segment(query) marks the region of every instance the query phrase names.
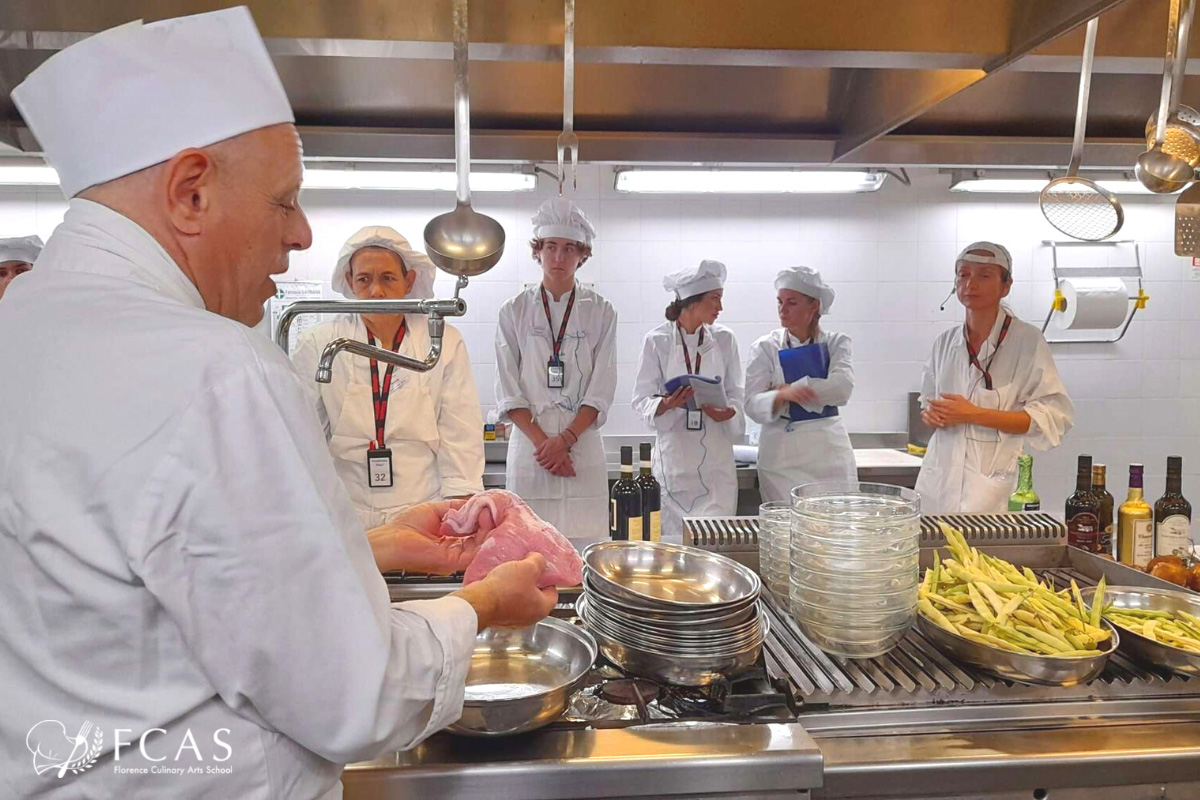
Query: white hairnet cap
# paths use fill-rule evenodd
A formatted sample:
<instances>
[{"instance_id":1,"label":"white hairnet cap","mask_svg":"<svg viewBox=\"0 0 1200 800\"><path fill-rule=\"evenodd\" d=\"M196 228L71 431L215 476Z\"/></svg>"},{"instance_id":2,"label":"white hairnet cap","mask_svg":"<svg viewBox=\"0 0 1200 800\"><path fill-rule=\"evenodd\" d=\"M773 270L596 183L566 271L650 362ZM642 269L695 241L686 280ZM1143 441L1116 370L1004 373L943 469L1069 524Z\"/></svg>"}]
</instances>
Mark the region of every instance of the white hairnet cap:
<instances>
[{"instance_id":1,"label":"white hairnet cap","mask_svg":"<svg viewBox=\"0 0 1200 800\"><path fill-rule=\"evenodd\" d=\"M189 147L203 147L262 127L294 121L292 110L280 80L248 9L244 6L146 24L136 21L96 34L53 55L12 91L12 99L38 140L49 163L57 169L63 193L69 198L85 189L163 162Z\"/></svg>"},{"instance_id":2,"label":"white hairnet cap","mask_svg":"<svg viewBox=\"0 0 1200 800\"><path fill-rule=\"evenodd\" d=\"M33 235L21 237L0 238L0 263L8 261L20 261L33 264L44 245L40 237Z\"/></svg>"},{"instance_id":3,"label":"white hairnet cap","mask_svg":"<svg viewBox=\"0 0 1200 800\"><path fill-rule=\"evenodd\" d=\"M400 257L406 270L415 270L417 274L412 290L407 297L418 299L433 298L433 285L436 273L436 267L425 254L412 248L407 239L389 226L368 226L361 229L349 238L340 250L331 281L333 289L349 299L355 297L348 280L351 259L356 252L366 247L377 247L392 251Z\"/></svg>"},{"instance_id":4,"label":"white hairnet cap","mask_svg":"<svg viewBox=\"0 0 1200 800\"><path fill-rule=\"evenodd\" d=\"M823 315L828 313L835 298L835 291L824 283L819 272L811 268L802 266L782 269L777 275L774 285L777 290L786 289L798 292L820 301L820 313Z\"/></svg>"},{"instance_id":5,"label":"white hairnet cap","mask_svg":"<svg viewBox=\"0 0 1200 800\"><path fill-rule=\"evenodd\" d=\"M977 241L966 246L959 254L955 263L955 269L960 262L997 265L1011 275L1012 269L1012 259L1008 250L1001 245L987 241ZM970 251L985 251L986 255L975 254Z\"/></svg>"},{"instance_id":6,"label":"white hairnet cap","mask_svg":"<svg viewBox=\"0 0 1200 800\"><path fill-rule=\"evenodd\" d=\"M596 237L596 229L580 208L568 199L556 198L544 202L532 218L535 239L560 238L578 242L590 246Z\"/></svg>"},{"instance_id":7,"label":"white hairnet cap","mask_svg":"<svg viewBox=\"0 0 1200 800\"><path fill-rule=\"evenodd\" d=\"M713 260L702 260L698 266L688 267L669 274L663 280L663 286L668 291L674 292L678 299L684 299L722 288L727 274L726 266L721 262Z\"/></svg>"}]
</instances>

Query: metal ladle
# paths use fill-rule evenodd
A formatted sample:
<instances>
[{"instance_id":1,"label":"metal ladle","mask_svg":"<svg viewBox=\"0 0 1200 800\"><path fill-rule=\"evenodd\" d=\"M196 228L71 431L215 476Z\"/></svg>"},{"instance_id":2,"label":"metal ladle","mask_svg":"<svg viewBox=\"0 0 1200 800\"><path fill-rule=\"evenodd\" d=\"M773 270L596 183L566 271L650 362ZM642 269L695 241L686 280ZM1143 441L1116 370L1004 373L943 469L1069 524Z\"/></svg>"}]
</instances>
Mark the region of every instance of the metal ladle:
<instances>
[{"instance_id":1,"label":"metal ladle","mask_svg":"<svg viewBox=\"0 0 1200 800\"><path fill-rule=\"evenodd\" d=\"M1163 147L1168 119L1174 113L1182 83L1182 75L1176 78L1175 73L1180 47L1186 48L1194 7L1193 0L1171 0L1163 81L1157 118L1154 145L1140 156L1135 167L1135 175L1146 188L1155 193L1172 193L1180 190L1195 178L1195 169L1187 160L1163 151Z\"/></svg>"},{"instance_id":2,"label":"metal ladle","mask_svg":"<svg viewBox=\"0 0 1200 800\"><path fill-rule=\"evenodd\" d=\"M427 254L438 267L461 278L479 275L494 267L502 256L505 243L505 232L497 220L472 210L469 177L470 160L468 70L468 17L467 0L453 0L455 86L455 137L457 184L457 204L453 211L437 216L428 223L424 231Z\"/></svg>"}]
</instances>

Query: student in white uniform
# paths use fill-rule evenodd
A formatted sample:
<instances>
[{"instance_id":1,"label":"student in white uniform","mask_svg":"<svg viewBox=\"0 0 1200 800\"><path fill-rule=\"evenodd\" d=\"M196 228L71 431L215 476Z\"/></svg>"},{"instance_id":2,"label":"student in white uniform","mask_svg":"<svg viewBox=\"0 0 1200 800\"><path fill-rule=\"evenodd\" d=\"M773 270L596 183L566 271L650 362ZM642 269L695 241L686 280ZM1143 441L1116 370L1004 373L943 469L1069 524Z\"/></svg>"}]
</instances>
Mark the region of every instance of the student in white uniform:
<instances>
[{"instance_id":1,"label":"student in white uniform","mask_svg":"<svg viewBox=\"0 0 1200 800\"><path fill-rule=\"evenodd\" d=\"M0 687L0 798L213 798L340 798L342 765L413 746L460 716L471 655L481 625L530 625L553 607L555 592L538 592L539 558L505 565L451 597L392 605L372 548L336 472L307 392L283 351L253 330L292 251L308 248L312 235L298 200L303 172L300 143L286 95L248 10L243 7L146 24L134 22L89 37L48 58L11 95L58 175L69 206L32 272L18 280L0 310L0 535ZM435 533L450 502L420 507L379 533L400 554L408 540L436 545Z\"/></svg>"},{"instance_id":2,"label":"student in white uniform","mask_svg":"<svg viewBox=\"0 0 1200 800\"><path fill-rule=\"evenodd\" d=\"M2 299L9 285L16 277L29 271L37 257L43 247L43 243L39 236L35 236L0 238L0 299Z\"/></svg>"},{"instance_id":3,"label":"student in white uniform","mask_svg":"<svg viewBox=\"0 0 1200 800\"><path fill-rule=\"evenodd\" d=\"M1012 287L1012 261L1007 249L997 244L980 240L962 249L956 261L955 292L966 310L965 324L942 333L936 340L924 373L921 399L923 420L934 430L916 485L922 501L922 513L1003 513L1017 480L1017 460L1026 445L1041 451L1057 446L1072 425L1074 409L1044 338L1037 328L1020 320L1002 302Z\"/></svg>"},{"instance_id":4,"label":"student in white uniform","mask_svg":"<svg viewBox=\"0 0 1200 800\"><path fill-rule=\"evenodd\" d=\"M758 455L759 488L764 501L787 501L793 488L812 482L836 480L853 481L858 475L851 443L838 410L849 402L854 386L850 336L824 330L819 322L832 306L835 295L817 271L803 266L780 270L775 281L779 319L783 327L755 341L746 371L746 415L762 425ZM779 352L816 343L827 355L827 377L806 376L789 383L784 375Z\"/></svg>"},{"instance_id":5,"label":"student in white uniform","mask_svg":"<svg viewBox=\"0 0 1200 800\"><path fill-rule=\"evenodd\" d=\"M360 518L368 529L385 524L403 510L423 502L465 496L481 491L484 462L482 413L466 347L457 328L445 325L442 355L433 370L418 372L344 353L334 363L331 383L318 385L313 378L323 349L333 339L348 338L389 349L419 360L427 355L430 345L427 316L346 314L302 333L292 358L302 379L314 394L336 467ZM342 248L333 272L332 288L348 298L371 300L433 297L435 266L424 254L413 249L406 238L387 226L368 226L355 233ZM368 452L392 466L390 479L369 476L367 466Z\"/></svg>"},{"instance_id":6,"label":"student in white uniform","mask_svg":"<svg viewBox=\"0 0 1200 800\"><path fill-rule=\"evenodd\" d=\"M507 450L506 487L524 499L538 515L561 531L579 548L608 537L608 484L606 458L600 432L614 398L617 376L615 356L616 312L607 299L576 281L576 272L591 255L596 231L579 206L561 198L545 202L533 217L532 255L542 268L543 280L506 302L500 310L496 338L496 411L515 426Z\"/></svg>"},{"instance_id":7,"label":"student in white uniform","mask_svg":"<svg viewBox=\"0 0 1200 800\"><path fill-rule=\"evenodd\" d=\"M665 277L664 287L675 295L665 312L667 321L646 334L638 365L632 406L657 436L652 469L662 488L662 541L682 542L684 517L735 514L738 500L733 446L744 434L743 400L744 392L743 372L736 339L731 330L715 323L721 311L726 268L721 262L706 260ZM720 378L729 404L724 407L705 406L696 409L691 388L682 387L668 395L665 383L683 374Z\"/></svg>"}]
</instances>

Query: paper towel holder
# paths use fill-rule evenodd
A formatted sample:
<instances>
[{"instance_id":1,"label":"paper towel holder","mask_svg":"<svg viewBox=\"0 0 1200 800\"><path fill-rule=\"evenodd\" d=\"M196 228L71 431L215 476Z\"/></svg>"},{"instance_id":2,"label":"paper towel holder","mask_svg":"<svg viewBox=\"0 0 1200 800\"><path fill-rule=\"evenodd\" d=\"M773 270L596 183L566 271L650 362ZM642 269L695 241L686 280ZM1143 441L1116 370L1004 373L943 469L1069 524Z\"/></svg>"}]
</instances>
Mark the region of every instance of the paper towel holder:
<instances>
[{"instance_id":1,"label":"paper towel holder","mask_svg":"<svg viewBox=\"0 0 1200 800\"><path fill-rule=\"evenodd\" d=\"M1043 240L1042 245L1051 247L1054 284L1054 298L1042 327L1042 332L1045 336L1054 311L1065 308L1065 299L1062 292L1061 281L1066 278L1108 278L1137 279L1137 295L1128 297L1132 307L1118 335L1112 338L1058 339L1045 338L1048 344L1116 343L1124 337L1138 310L1144 309L1150 298L1144 290L1142 265L1140 259L1140 247L1134 239L1092 242L1069 240ZM1058 266L1058 247L1111 247L1120 245L1133 245L1134 264L1126 266L1094 266L1084 267Z\"/></svg>"}]
</instances>

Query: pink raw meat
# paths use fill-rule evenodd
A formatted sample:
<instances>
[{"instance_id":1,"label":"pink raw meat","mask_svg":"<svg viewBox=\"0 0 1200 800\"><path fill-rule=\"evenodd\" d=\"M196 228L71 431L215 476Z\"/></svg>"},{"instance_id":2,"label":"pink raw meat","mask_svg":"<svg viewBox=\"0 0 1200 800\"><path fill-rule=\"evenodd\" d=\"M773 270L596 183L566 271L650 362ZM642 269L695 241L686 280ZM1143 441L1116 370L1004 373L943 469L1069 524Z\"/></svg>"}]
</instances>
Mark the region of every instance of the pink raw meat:
<instances>
[{"instance_id":1,"label":"pink raw meat","mask_svg":"<svg viewBox=\"0 0 1200 800\"><path fill-rule=\"evenodd\" d=\"M539 587L562 586L576 586L582 582L582 559L568 540L552 526L538 517L526 503L513 493L503 490L490 490L473 496L461 509L445 514L440 531L441 536L477 536L483 543L464 574L464 585L480 580L499 564L523 559L532 552L541 553L546 558L547 568L539 581Z\"/></svg>"}]
</instances>

